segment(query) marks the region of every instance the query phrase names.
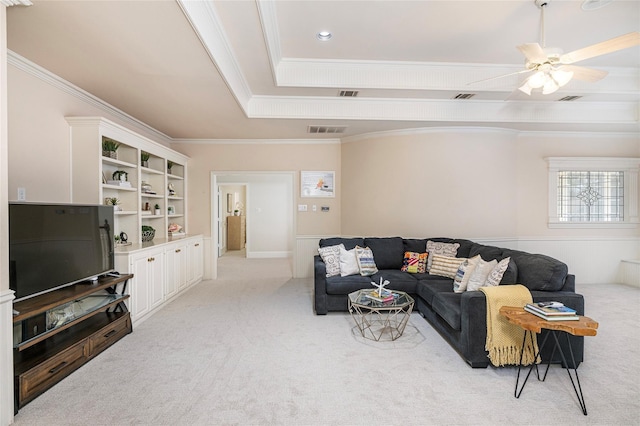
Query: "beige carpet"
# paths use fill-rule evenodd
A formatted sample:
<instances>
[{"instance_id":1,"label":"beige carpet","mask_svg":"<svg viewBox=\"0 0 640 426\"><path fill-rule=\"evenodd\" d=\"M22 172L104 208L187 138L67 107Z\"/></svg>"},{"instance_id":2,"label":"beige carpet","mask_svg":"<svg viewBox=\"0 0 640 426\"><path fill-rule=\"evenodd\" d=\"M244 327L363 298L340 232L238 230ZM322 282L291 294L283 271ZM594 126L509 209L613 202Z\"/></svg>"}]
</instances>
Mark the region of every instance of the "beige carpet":
<instances>
[{"instance_id":1,"label":"beige carpet","mask_svg":"<svg viewBox=\"0 0 640 426\"><path fill-rule=\"evenodd\" d=\"M245 259L240 256L225 256L219 262L221 279L202 282L134 329L132 333L21 410L15 420L18 425L397 425L485 424L604 425L640 425L640 346L640 289L621 285L599 285L579 286L579 291L585 295L588 315L600 322L598 336L585 338L586 361L578 368L589 416L582 414L565 371L553 366L545 382L529 381L519 400L513 397L516 370L512 368L471 369L420 316L414 313L404 336L394 342L371 342L360 338L348 313L314 316L312 309L312 279L291 279L291 266L287 260Z\"/></svg>"}]
</instances>

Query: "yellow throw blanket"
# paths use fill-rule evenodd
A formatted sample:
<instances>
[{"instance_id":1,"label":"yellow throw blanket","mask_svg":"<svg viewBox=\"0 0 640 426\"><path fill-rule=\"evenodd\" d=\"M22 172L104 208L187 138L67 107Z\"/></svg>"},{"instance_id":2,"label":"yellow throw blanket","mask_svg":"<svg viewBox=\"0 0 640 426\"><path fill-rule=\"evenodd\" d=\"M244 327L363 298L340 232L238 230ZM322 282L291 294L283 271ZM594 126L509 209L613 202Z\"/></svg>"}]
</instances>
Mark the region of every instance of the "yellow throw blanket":
<instances>
[{"instance_id":1,"label":"yellow throw blanket","mask_svg":"<svg viewBox=\"0 0 640 426\"><path fill-rule=\"evenodd\" d=\"M524 329L511 323L498 312L502 306L511 306L522 307L528 303L532 303L532 297L529 291L525 286L518 284L490 287L482 287L478 289L484 292L486 297L487 325L487 334L485 348L488 352L490 361L495 366L502 366L512 364L517 365L520 361L520 355L524 333ZM536 339L534 335L533 344L527 338L522 359L522 365L530 365L534 360L534 356L538 349Z\"/></svg>"}]
</instances>

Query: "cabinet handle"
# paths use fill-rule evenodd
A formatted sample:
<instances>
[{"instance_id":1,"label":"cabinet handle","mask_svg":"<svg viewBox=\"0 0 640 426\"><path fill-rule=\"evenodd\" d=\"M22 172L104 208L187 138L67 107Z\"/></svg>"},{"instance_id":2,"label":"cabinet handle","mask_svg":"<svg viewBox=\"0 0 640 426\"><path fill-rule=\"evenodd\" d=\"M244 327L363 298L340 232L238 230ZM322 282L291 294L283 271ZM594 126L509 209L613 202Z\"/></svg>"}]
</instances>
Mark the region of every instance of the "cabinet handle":
<instances>
[{"instance_id":1,"label":"cabinet handle","mask_svg":"<svg viewBox=\"0 0 640 426\"><path fill-rule=\"evenodd\" d=\"M155 258L152 257L147 259L148 262L152 262L155 261Z\"/></svg>"},{"instance_id":2,"label":"cabinet handle","mask_svg":"<svg viewBox=\"0 0 640 426\"><path fill-rule=\"evenodd\" d=\"M49 371L50 374L54 374L61 370L63 368L68 364L66 363L68 362L64 361L63 362L59 364L59 365L55 367L50 370Z\"/></svg>"},{"instance_id":3,"label":"cabinet handle","mask_svg":"<svg viewBox=\"0 0 640 426\"><path fill-rule=\"evenodd\" d=\"M196 242L195 247L197 247L201 244L197 243Z\"/></svg>"},{"instance_id":4,"label":"cabinet handle","mask_svg":"<svg viewBox=\"0 0 640 426\"><path fill-rule=\"evenodd\" d=\"M117 329L116 331L115 329L110 331L102 337L107 338L108 338L112 336L117 333Z\"/></svg>"},{"instance_id":5,"label":"cabinet handle","mask_svg":"<svg viewBox=\"0 0 640 426\"><path fill-rule=\"evenodd\" d=\"M182 251L180 249L176 249L175 252L175 253L179 253Z\"/></svg>"}]
</instances>

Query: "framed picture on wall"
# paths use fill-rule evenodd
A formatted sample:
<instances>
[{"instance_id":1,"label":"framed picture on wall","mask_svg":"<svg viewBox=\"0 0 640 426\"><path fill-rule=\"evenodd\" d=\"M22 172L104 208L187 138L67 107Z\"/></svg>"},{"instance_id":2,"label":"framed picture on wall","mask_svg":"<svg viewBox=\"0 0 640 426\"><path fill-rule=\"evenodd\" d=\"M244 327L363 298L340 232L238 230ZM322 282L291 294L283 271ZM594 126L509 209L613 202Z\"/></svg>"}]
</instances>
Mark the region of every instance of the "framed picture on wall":
<instances>
[{"instance_id":1,"label":"framed picture on wall","mask_svg":"<svg viewBox=\"0 0 640 426\"><path fill-rule=\"evenodd\" d=\"M320 197L335 197L335 171L301 171L301 197L305 198Z\"/></svg>"}]
</instances>

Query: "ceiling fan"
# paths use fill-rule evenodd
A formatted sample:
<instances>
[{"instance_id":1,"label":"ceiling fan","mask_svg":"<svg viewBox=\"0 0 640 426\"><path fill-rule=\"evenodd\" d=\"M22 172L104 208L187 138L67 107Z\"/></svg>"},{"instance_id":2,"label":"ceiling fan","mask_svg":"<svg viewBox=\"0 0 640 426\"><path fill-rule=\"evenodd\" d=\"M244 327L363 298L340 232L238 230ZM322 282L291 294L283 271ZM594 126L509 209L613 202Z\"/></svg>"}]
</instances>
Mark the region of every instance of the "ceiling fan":
<instances>
[{"instance_id":1,"label":"ceiling fan","mask_svg":"<svg viewBox=\"0 0 640 426\"><path fill-rule=\"evenodd\" d=\"M526 94L531 95L532 90L542 88L542 94L551 94L566 84L573 78L589 82L594 82L600 80L606 76L609 72L579 66L571 65L580 61L631 47L640 44L640 32L633 32L602 42L564 54L560 48L549 48L545 46L544 12L550 0L534 0L535 5L541 10L541 43L528 43L517 46L517 49L521 51L525 57L525 70L488 79L484 81L500 78L515 74L532 73L518 89Z\"/></svg>"}]
</instances>

